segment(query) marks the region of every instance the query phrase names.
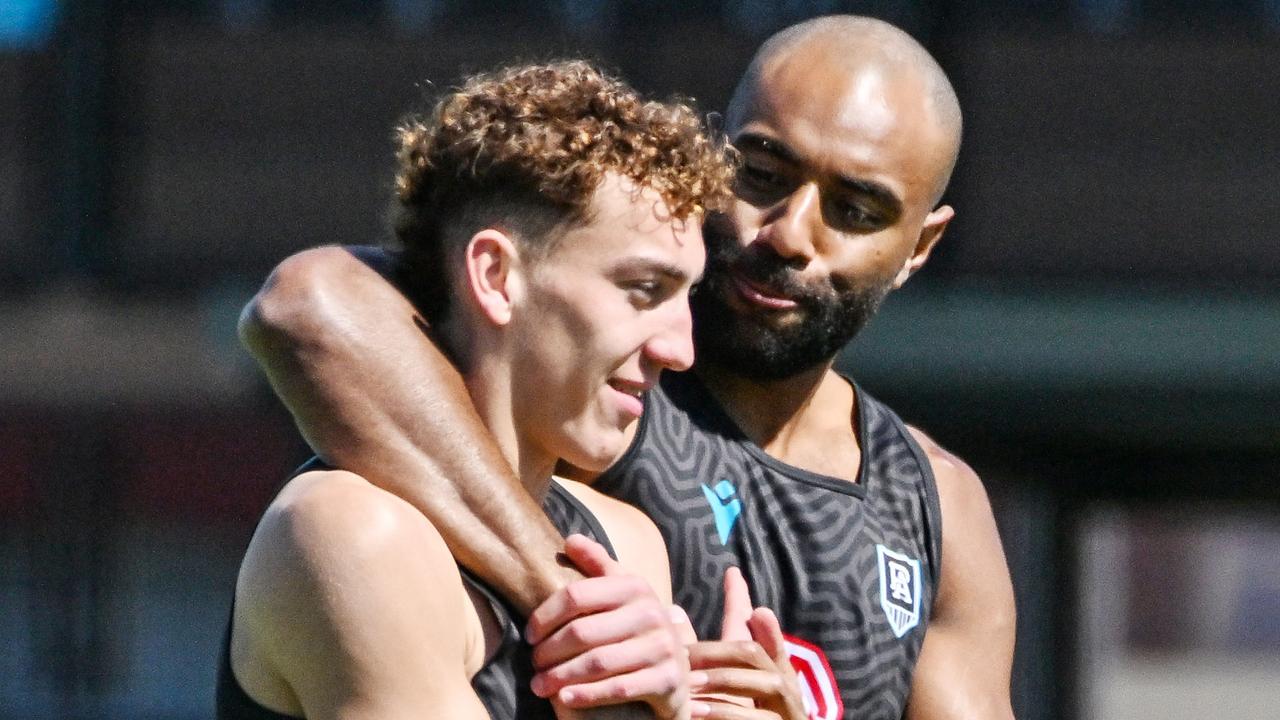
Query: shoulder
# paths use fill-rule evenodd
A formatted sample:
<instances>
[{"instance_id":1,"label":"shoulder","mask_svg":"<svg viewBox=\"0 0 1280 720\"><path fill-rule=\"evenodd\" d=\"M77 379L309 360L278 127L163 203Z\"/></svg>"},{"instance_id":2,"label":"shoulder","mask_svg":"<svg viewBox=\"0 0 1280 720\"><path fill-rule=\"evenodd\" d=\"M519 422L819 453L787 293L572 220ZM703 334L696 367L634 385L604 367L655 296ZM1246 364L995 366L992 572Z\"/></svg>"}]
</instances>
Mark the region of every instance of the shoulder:
<instances>
[{"instance_id":1,"label":"shoulder","mask_svg":"<svg viewBox=\"0 0 1280 720\"><path fill-rule=\"evenodd\" d=\"M940 496L948 496L952 499L980 499L985 506L987 499L985 488L976 472L963 460L943 447L920 429L910 425L906 425L907 430L923 451L936 480Z\"/></svg>"},{"instance_id":2,"label":"shoulder","mask_svg":"<svg viewBox=\"0 0 1280 720\"><path fill-rule=\"evenodd\" d=\"M394 613L405 610L465 617L466 596L455 561L434 526L404 502L350 472L333 470L307 472L292 480L269 507L249 544L237 583L235 625L267 653L287 657L315 643L346 644L361 635L378 631L372 618L395 622ZM466 623L435 623L433 631L449 634ZM459 647L464 639L460 631L449 645ZM311 628L305 633L294 632L300 627Z\"/></svg>"},{"instance_id":3,"label":"shoulder","mask_svg":"<svg viewBox=\"0 0 1280 720\"><path fill-rule=\"evenodd\" d=\"M295 477L270 507L250 544L237 586L231 645L231 666L243 688L258 702L296 714L325 714L337 708L360 708L361 717L409 717L408 709L430 706L468 709L465 717L477 717L475 696L466 681L483 662L484 644L480 623L449 552L432 526L404 503L369 484L358 476L340 471L316 471Z\"/></svg>"},{"instance_id":4,"label":"shoulder","mask_svg":"<svg viewBox=\"0 0 1280 720\"><path fill-rule=\"evenodd\" d=\"M665 543L659 530L648 516L633 506L604 494L581 482L558 478L554 481L575 497L594 515L606 532L617 554L619 563L628 570L644 577L663 598L670 598L670 576Z\"/></svg>"},{"instance_id":5,"label":"shoulder","mask_svg":"<svg viewBox=\"0 0 1280 720\"><path fill-rule=\"evenodd\" d=\"M453 559L441 537L426 519L400 498L376 487L358 475L340 470L323 470L304 473L293 479L270 505L253 540L269 542L277 551L288 551L302 560L313 562L334 561L387 563L395 551L409 550L424 563L453 566ZM411 560L401 556L396 565Z\"/></svg>"},{"instance_id":6,"label":"shoulder","mask_svg":"<svg viewBox=\"0 0 1280 720\"><path fill-rule=\"evenodd\" d=\"M938 591L936 613L941 621L953 614L968 618L979 612L986 614L984 622L991 626L1011 629L1014 622L1014 604L1008 569L987 491L977 473L965 462L918 429L908 426L912 435L921 446L932 467L937 485L943 525L942 544L942 576Z\"/></svg>"}]
</instances>

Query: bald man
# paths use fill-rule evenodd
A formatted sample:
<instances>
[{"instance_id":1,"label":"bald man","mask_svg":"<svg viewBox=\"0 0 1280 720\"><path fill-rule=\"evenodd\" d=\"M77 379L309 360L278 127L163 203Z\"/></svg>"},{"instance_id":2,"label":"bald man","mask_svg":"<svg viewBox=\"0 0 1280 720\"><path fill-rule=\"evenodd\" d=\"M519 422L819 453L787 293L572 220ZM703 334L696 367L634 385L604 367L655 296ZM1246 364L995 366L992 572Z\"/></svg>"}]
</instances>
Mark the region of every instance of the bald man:
<instances>
[{"instance_id":1,"label":"bald man","mask_svg":"<svg viewBox=\"0 0 1280 720\"><path fill-rule=\"evenodd\" d=\"M752 61L726 112L726 130L743 157L733 210L707 219L707 273L692 302L697 363L689 373L667 372L647 397L629 449L594 485L643 509L661 529L669 548L675 595L702 637L716 637L721 616L721 579L729 566L742 567L755 603L777 611L810 718L1011 718L1009 692L1015 607L1006 564L984 488L972 470L832 368L836 355L873 314L885 296L923 266L955 212L940 202L958 151L962 119L950 82L927 52L905 33L875 19L836 15L803 23L770 38ZM635 661L616 632L573 606L573 572L552 561L562 542L497 457L452 368L419 329L423 322L405 297L342 250L329 248L303 253L283 263L243 317L242 334L319 455L403 497L431 518L461 563L499 588L518 609L533 612L528 634L540 669L534 688L587 702L595 692L626 698ZM729 679L716 671L698 677L703 690ZM611 628L627 624L625 607L608 616Z\"/></svg>"}]
</instances>

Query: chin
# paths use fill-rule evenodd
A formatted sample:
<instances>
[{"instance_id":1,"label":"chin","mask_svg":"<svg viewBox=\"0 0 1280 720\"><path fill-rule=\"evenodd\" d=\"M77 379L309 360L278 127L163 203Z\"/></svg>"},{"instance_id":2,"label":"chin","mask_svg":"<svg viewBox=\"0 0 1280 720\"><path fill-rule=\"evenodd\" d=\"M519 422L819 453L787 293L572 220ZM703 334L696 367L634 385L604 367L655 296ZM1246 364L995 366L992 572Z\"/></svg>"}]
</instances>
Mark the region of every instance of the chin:
<instances>
[{"instance_id":1,"label":"chin","mask_svg":"<svg viewBox=\"0 0 1280 720\"><path fill-rule=\"evenodd\" d=\"M579 441L573 451L564 455L562 459L582 470L595 473L602 472L612 465L625 449L623 445L625 434L620 431L593 432L589 441L585 442Z\"/></svg>"}]
</instances>

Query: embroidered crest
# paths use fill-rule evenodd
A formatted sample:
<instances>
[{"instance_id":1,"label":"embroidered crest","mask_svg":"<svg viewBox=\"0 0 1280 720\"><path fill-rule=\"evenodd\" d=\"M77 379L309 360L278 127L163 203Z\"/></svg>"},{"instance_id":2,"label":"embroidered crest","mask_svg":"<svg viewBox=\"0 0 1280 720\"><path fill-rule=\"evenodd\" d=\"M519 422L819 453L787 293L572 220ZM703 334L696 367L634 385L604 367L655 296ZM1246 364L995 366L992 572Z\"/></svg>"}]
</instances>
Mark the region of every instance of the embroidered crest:
<instances>
[{"instance_id":1,"label":"embroidered crest","mask_svg":"<svg viewBox=\"0 0 1280 720\"><path fill-rule=\"evenodd\" d=\"M921 579L919 561L888 549L882 545L877 544L881 606L896 637L900 638L919 623L920 617Z\"/></svg>"}]
</instances>

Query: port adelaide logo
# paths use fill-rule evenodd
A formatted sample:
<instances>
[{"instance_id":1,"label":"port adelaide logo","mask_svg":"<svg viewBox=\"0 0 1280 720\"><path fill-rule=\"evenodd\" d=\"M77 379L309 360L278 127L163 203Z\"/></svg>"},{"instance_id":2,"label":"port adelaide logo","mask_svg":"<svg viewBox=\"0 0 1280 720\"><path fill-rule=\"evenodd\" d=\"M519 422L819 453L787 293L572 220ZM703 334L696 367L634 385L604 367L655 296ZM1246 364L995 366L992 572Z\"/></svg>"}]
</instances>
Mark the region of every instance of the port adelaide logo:
<instances>
[{"instance_id":1,"label":"port adelaide logo","mask_svg":"<svg viewBox=\"0 0 1280 720\"><path fill-rule=\"evenodd\" d=\"M882 545L877 544L881 606L896 637L900 638L920 622L921 574L919 561L888 549Z\"/></svg>"}]
</instances>

